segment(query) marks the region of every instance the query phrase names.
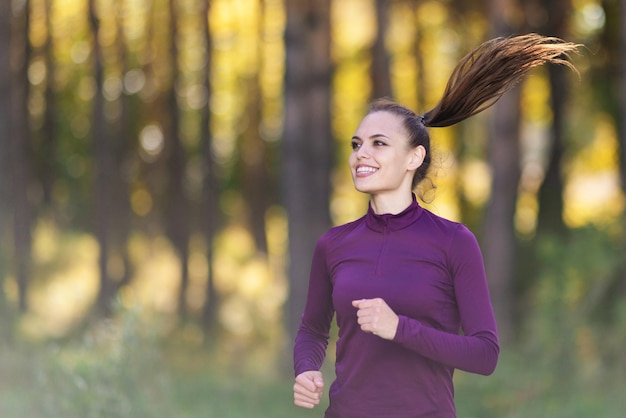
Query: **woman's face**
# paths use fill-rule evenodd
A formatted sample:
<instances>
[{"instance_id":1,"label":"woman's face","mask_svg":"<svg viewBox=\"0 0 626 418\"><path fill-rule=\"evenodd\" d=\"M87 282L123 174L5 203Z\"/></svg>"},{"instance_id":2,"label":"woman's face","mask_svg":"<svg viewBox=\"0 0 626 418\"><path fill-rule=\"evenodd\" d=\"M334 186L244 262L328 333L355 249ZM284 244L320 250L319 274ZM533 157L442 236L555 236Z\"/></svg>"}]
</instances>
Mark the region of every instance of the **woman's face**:
<instances>
[{"instance_id":1,"label":"woman's face","mask_svg":"<svg viewBox=\"0 0 626 418\"><path fill-rule=\"evenodd\" d=\"M352 139L352 152L349 158L349 163L355 188L359 191L374 195L395 192L410 193L412 180L415 170L421 165L425 152L424 147L409 148L408 136L401 117L387 111L379 111L365 115Z\"/></svg>"}]
</instances>

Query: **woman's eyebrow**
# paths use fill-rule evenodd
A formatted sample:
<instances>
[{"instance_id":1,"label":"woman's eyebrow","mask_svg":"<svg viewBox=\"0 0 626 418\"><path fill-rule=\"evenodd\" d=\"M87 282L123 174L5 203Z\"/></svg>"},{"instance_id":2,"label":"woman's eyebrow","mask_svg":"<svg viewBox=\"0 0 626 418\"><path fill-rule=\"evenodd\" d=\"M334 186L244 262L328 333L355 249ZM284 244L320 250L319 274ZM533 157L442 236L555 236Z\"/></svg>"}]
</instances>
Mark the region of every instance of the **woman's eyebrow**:
<instances>
[{"instance_id":1,"label":"woman's eyebrow","mask_svg":"<svg viewBox=\"0 0 626 418\"><path fill-rule=\"evenodd\" d=\"M370 136L369 139L382 138L389 139L391 138L386 135L381 133L377 133ZM358 136L356 135L352 137L353 140L357 139L358 140L363 140Z\"/></svg>"}]
</instances>

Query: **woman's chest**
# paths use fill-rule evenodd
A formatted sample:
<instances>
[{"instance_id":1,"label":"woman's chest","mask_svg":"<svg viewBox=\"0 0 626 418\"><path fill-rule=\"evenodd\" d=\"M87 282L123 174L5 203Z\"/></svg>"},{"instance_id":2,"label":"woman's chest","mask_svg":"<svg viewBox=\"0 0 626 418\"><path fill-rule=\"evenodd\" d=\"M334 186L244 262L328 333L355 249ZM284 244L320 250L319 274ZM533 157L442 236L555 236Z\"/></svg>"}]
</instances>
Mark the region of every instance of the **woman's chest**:
<instances>
[{"instance_id":1,"label":"woman's chest","mask_svg":"<svg viewBox=\"0 0 626 418\"><path fill-rule=\"evenodd\" d=\"M455 302L453 280L447 267L445 253L439 249L415 240L408 242L387 237L376 237L379 238L346 243L341 252L335 257L329 257L329 266L333 288L333 303L339 319L342 315L354 316L353 300L361 299L382 298L397 314L436 323L448 315L450 309L455 310Z\"/></svg>"}]
</instances>

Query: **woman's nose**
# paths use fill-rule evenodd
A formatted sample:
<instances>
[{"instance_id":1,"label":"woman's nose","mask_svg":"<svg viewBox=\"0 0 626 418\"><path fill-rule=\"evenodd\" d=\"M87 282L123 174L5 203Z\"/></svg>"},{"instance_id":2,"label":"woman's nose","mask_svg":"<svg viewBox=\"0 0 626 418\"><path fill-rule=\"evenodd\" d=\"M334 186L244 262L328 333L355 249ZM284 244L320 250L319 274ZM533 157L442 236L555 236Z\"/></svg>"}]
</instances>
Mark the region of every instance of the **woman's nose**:
<instances>
[{"instance_id":1,"label":"woman's nose","mask_svg":"<svg viewBox=\"0 0 626 418\"><path fill-rule=\"evenodd\" d=\"M367 149L367 148L366 144L361 144L356 153L357 158L368 158L369 156L369 152Z\"/></svg>"}]
</instances>

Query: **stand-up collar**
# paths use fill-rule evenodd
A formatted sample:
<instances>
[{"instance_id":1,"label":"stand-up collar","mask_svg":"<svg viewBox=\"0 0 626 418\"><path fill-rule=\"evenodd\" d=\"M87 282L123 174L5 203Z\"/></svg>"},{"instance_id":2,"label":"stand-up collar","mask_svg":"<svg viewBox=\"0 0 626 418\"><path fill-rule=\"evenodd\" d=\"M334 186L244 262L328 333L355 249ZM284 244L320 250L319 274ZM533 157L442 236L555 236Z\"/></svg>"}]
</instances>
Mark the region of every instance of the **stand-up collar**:
<instances>
[{"instance_id":1,"label":"stand-up collar","mask_svg":"<svg viewBox=\"0 0 626 418\"><path fill-rule=\"evenodd\" d=\"M400 230L414 223L422 213L423 209L418 203L415 195L413 194L411 204L401 212L397 214L376 214L373 210L370 203L366 217L366 225L371 229L378 232Z\"/></svg>"}]
</instances>

